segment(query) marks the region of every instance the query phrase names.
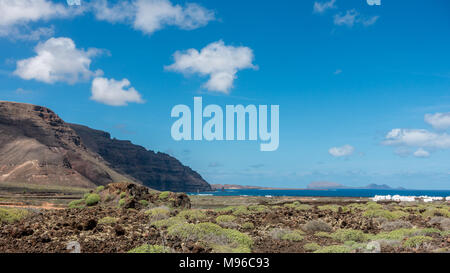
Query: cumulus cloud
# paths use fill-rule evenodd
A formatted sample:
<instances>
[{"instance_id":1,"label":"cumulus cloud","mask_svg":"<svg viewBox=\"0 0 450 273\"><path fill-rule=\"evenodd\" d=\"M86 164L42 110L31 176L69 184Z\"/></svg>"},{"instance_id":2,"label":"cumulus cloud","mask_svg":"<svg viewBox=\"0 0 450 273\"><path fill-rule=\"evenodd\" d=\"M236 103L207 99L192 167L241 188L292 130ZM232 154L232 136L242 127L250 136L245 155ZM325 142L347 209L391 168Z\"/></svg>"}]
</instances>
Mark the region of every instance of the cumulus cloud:
<instances>
[{"instance_id":1,"label":"cumulus cloud","mask_svg":"<svg viewBox=\"0 0 450 273\"><path fill-rule=\"evenodd\" d=\"M17 67L14 74L24 79L41 81L46 83L65 82L72 84L82 80L87 80L93 76L101 75L101 70L94 72L90 70L91 58L99 54L101 50L93 48L87 50L77 49L75 43L69 38L62 37L58 38L51 38L43 43L39 43L35 48L36 56L26 59L17 61Z\"/></svg>"},{"instance_id":2,"label":"cumulus cloud","mask_svg":"<svg viewBox=\"0 0 450 273\"><path fill-rule=\"evenodd\" d=\"M446 134L447 133L440 134L432 132L422 129L393 129L385 136L385 140L383 142L384 145L399 145L417 147L425 147L441 149L450 149L450 135Z\"/></svg>"},{"instance_id":3,"label":"cumulus cloud","mask_svg":"<svg viewBox=\"0 0 450 273\"><path fill-rule=\"evenodd\" d=\"M101 0L92 3L92 8L97 19L114 23L117 22L125 22L131 24L134 28L147 34L151 34L167 26L176 26L182 29L191 30L207 25L211 21L215 19L214 12L194 3L189 3L184 6L174 5L170 0L146 0L124 1L120 1L113 5L109 5L106 0Z\"/></svg>"},{"instance_id":4,"label":"cumulus cloud","mask_svg":"<svg viewBox=\"0 0 450 273\"><path fill-rule=\"evenodd\" d=\"M134 23L135 28L150 34L166 25L170 25L177 26L183 29L193 29L204 26L210 21L214 19L214 13L196 4L187 4L184 8L179 5L173 5L169 0L137 0L135 3L137 9L136 16Z\"/></svg>"},{"instance_id":5,"label":"cumulus cloud","mask_svg":"<svg viewBox=\"0 0 450 273\"><path fill-rule=\"evenodd\" d=\"M341 147L333 147L328 150L329 154L335 157L340 157L349 156L353 154L355 149L354 148L353 146L349 145L345 145Z\"/></svg>"},{"instance_id":6,"label":"cumulus cloud","mask_svg":"<svg viewBox=\"0 0 450 273\"><path fill-rule=\"evenodd\" d=\"M331 0L327 2L314 2L313 11L316 13L323 13L327 10L332 9L337 7L333 4L335 4L336 0Z\"/></svg>"},{"instance_id":7,"label":"cumulus cloud","mask_svg":"<svg viewBox=\"0 0 450 273\"><path fill-rule=\"evenodd\" d=\"M340 26L345 26L352 27L356 24L361 24L364 26L370 26L376 23L379 18L379 16L374 16L368 17L361 15L354 9L350 10L347 10L345 14L341 13L336 14L334 17L334 24Z\"/></svg>"},{"instance_id":8,"label":"cumulus cloud","mask_svg":"<svg viewBox=\"0 0 450 273\"><path fill-rule=\"evenodd\" d=\"M237 47L231 46L226 46L222 40L212 43L203 48L200 52L194 48L183 52L177 51L174 55L175 62L171 65L165 67L167 70L180 72L188 74L197 73L203 76L209 75L210 79L204 84L205 88L211 91L215 91L225 93L229 93L234 81L237 77L236 75L239 70L251 68L256 69L257 67L252 64L254 57L253 52L250 48L241 46Z\"/></svg>"},{"instance_id":9,"label":"cumulus cloud","mask_svg":"<svg viewBox=\"0 0 450 273\"><path fill-rule=\"evenodd\" d=\"M442 130L450 128L450 113L437 113L433 114L426 114L424 120L425 118L425 122L426 122L432 126L434 128L440 130Z\"/></svg>"},{"instance_id":10,"label":"cumulus cloud","mask_svg":"<svg viewBox=\"0 0 450 273\"><path fill-rule=\"evenodd\" d=\"M91 99L98 102L108 105L113 106L124 106L130 103L144 103L140 93L135 89L131 85L128 79L122 79L121 81L117 81L114 79L109 79L101 77L98 77L93 80L91 90L92 94Z\"/></svg>"},{"instance_id":11,"label":"cumulus cloud","mask_svg":"<svg viewBox=\"0 0 450 273\"><path fill-rule=\"evenodd\" d=\"M0 26L11 26L17 24L25 23L31 21L46 20L57 17L64 17L69 15L70 11L66 9L65 5L60 4L56 4L51 1L43 0L0 0Z\"/></svg>"},{"instance_id":12,"label":"cumulus cloud","mask_svg":"<svg viewBox=\"0 0 450 273\"><path fill-rule=\"evenodd\" d=\"M420 158L428 158L430 155L430 153L422 148L420 148L412 154L415 155L413 156Z\"/></svg>"},{"instance_id":13,"label":"cumulus cloud","mask_svg":"<svg viewBox=\"0 0 450 273\"><path fill-rule=\"evenodd\" d=\"M83 8L72 9L62 4L58 4L47 0L0 0L0 37L5 37L12 40L38 40L42 37L49 37L53 35L54 31L54 27L41 27L34 29L30 27L29 23L41 21L46 21L57 18L65 18L81 14L85 11Z\"/></svg>"}]
</instances>

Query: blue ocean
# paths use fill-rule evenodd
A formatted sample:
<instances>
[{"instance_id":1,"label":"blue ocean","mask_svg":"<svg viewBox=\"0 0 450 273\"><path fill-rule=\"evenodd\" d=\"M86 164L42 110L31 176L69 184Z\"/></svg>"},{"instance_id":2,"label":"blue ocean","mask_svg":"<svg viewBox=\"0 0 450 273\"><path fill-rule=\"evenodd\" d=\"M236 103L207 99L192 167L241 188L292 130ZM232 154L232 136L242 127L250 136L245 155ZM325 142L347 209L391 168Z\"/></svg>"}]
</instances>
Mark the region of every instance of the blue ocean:
<instances>
[{"instance_id":1,"label":"blue ocean","mask_svg":"<svg viewBox=\"0 0 450 273\"><path fill-rule=\"evenodd\" d=\"M234 190L228 189L230 190L219 190L212 192L188 193L192 195L202 195L225 196L288 196L321 197L373 197L376 195L390 195L413 196L422 196L445 197L450 196L450 190L415 190L393 189L338 189L316 190L311 190L307 189L303 190L283 190L278 189L274 190L268 189L238 189Z\"/></svg>"}]
</instances>

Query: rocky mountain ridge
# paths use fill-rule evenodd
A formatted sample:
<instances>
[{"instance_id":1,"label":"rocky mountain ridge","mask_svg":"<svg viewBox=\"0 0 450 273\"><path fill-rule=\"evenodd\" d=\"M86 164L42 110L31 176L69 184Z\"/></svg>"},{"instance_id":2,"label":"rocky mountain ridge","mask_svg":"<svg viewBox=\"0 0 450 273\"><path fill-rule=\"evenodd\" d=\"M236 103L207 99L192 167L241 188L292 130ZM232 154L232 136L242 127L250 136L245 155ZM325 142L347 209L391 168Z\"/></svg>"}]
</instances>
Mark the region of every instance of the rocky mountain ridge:
<instances>
[{"instance_id":1,"label":"rocky mountain ridge","mask_svg":"<svg viewBox=\"0 0 450 273\"><path fill-rule=\"evenodd\" d=\"M45 107L22 103L0 101L0 167L0 182L12 182L83 187L91 187L116 182L131 182L140 183L158 190L183 191L206 191L211 189L209 184L197 173L168 155L151 151L127 141L111 139L108 133L92 129L81 125L69 124L63 121L56 113Z\"/></svg>"}]
</instances>

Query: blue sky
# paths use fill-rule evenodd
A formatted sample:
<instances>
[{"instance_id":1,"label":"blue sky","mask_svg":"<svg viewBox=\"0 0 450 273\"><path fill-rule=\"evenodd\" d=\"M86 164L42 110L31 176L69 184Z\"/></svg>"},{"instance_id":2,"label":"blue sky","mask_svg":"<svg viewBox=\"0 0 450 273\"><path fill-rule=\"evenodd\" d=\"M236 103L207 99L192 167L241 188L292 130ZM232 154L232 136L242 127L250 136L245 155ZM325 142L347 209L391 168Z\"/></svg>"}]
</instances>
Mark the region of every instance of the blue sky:
<instances>
[{"instance_id":1,"label":"blue sky","mask_svg":"<svg viewBox=\"0 0 450 273\"><path fill-rule=\"evenodd\" d=\"M0 99L44 105L58 113L65 121L82 124L110 132L116 138L130 140L149 149L169 153L199 172L208 182L283 187L303 187L313 181L330 181L352 186L362 186L372 183L423 189L449 189L450 181L450 3L445 0L423 1L381 1L381 6L369 6L365 0L271 1L187 1L152 0L120 1L120 8L115 1L81 2L81 6L68 6L65 1L34 0L0 1L0 63ZM178 104L193 105L193 96L202 96L204 105L280 105L280 146L276 152L260 152L258 142L250 141L176 142L171 138L170 128L175 119L170 117L171 108ZM207 57L208 45L221 42L214 58ZM175 51L188 59L188 70L174 57ZM20 10L28 9L33 12L17 12L13 5L23 4ZM226 75L218 81L210 81L210 76ZM230 54L236 58L220 58L225 54ZM198 54L189 54L188 49L196 50Z\"/></svg>"}]
</instances>

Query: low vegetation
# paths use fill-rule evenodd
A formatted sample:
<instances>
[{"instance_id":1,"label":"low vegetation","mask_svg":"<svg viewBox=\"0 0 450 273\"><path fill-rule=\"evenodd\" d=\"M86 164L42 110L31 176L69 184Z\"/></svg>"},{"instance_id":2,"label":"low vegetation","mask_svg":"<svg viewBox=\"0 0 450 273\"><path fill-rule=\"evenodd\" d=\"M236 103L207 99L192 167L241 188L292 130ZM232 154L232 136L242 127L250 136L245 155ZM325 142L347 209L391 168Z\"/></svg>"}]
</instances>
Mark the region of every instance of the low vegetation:
<instances>
[{"instance_id":1,"label":"low vegetation","mask_svg":"<svg viewBox=\"0 0 450 273\"><path fill-rule=\"evenodd\" d=\"M98 222L98 224L109 225L109 224L113 224L117 222L118 222L119 219L115 217L106 216L106 217L101 218Z\"/></svg>"},{"instance_id":2,"label":"low vegetation","mask_svg":"<svg viewBox=\"0 0 450 273\"><path fill-rule=\"evenodd\" d=\"M304 239L304 232L299 230L294 230L279 228L274 228L276 229L272 229L269 234L274 239L280 240L295 241L300 241Z\"/></svg>"},{"instance_id":3,"label":"low vegetation","mask_svg":"<svg viewBox=\"0 0 450 273\"><path fill-rule=\"evenodd\" d=\"M206 222L206 223L193 224L187 223L181 223L173 225L168 228L168 234L171 236L177 237L183 240L195 241L199 241L206 246L212 248L214 252L233 252L244 253L251 252L253 241L250 236L233 229L225 229L213 223Z\"/></svg>"},{"instance_id":4,"label":"low vegetation","mask_svg":"<svg viewBox=\"0 0 450 273\"><path fill-rule=\"evenodd\" d=\"M203 207L208 197L198 197L203 201L202 206L191 209L174 205L179 200L174 193L153 191L150 195L141 195L133 196L133 191L122 188L112 190L106 186L97 188L84 195L82 199L70 201L68 210L43 212L37 213L32 209L20 209L0 208L0 216L2 232L0 236L0 250L12 242L22 250L28 251L34 247L41 252L58 247L57 243L73 240L74 231L83 233L83 248L90 252L125 251L132 253L206 252L221 253L280 252L337 253L420 252L448 252L450 248L450 222L448 203L392 203L358 202L350 203L342 201L338 203L327 202L297 201L293 198L275 198L253 197L248 199L241 197L235 197L236 202L228 202L228 197L213 199L210 203L221 204L207 208ZM52 234L50 240L45 236ZM33 227L38 222L38 228ZM32 225L33 229L26 229Z\"/></svg>"},{"instance_id":5,"label":"low vegetation","mask_svg":"<svg viewBox=\"0 0 450 273\"><path fill-rule=\"evenodd\" d=\"M85 199L85 202L86 206L92 206L98 204L100 201L100 197L99 195L95 193L93 193L89 194Z\"/></svg>"},{"instance_id":6,"label":"low vegetation","mask_svg":"<svg viewBox=\"0 0 450 273\"><path fill-rule=\"evenodd\" d=\"M145 244L128 251L128 253L151 253L170 253L172 252L170 248L159 245L151 245Z\"/></svg>"},{"instance_id":7,"label":"low vegetation","mask_svg":"<svg viewBox=\"0 0 450 273\"><path fill-rule=\"evenodd\" d=\"M1 208L0 206L0 223L13 223L22 219L29 215L29 213L28 211L24 209L14 208Z\"/></svg>"}]
</instances>

